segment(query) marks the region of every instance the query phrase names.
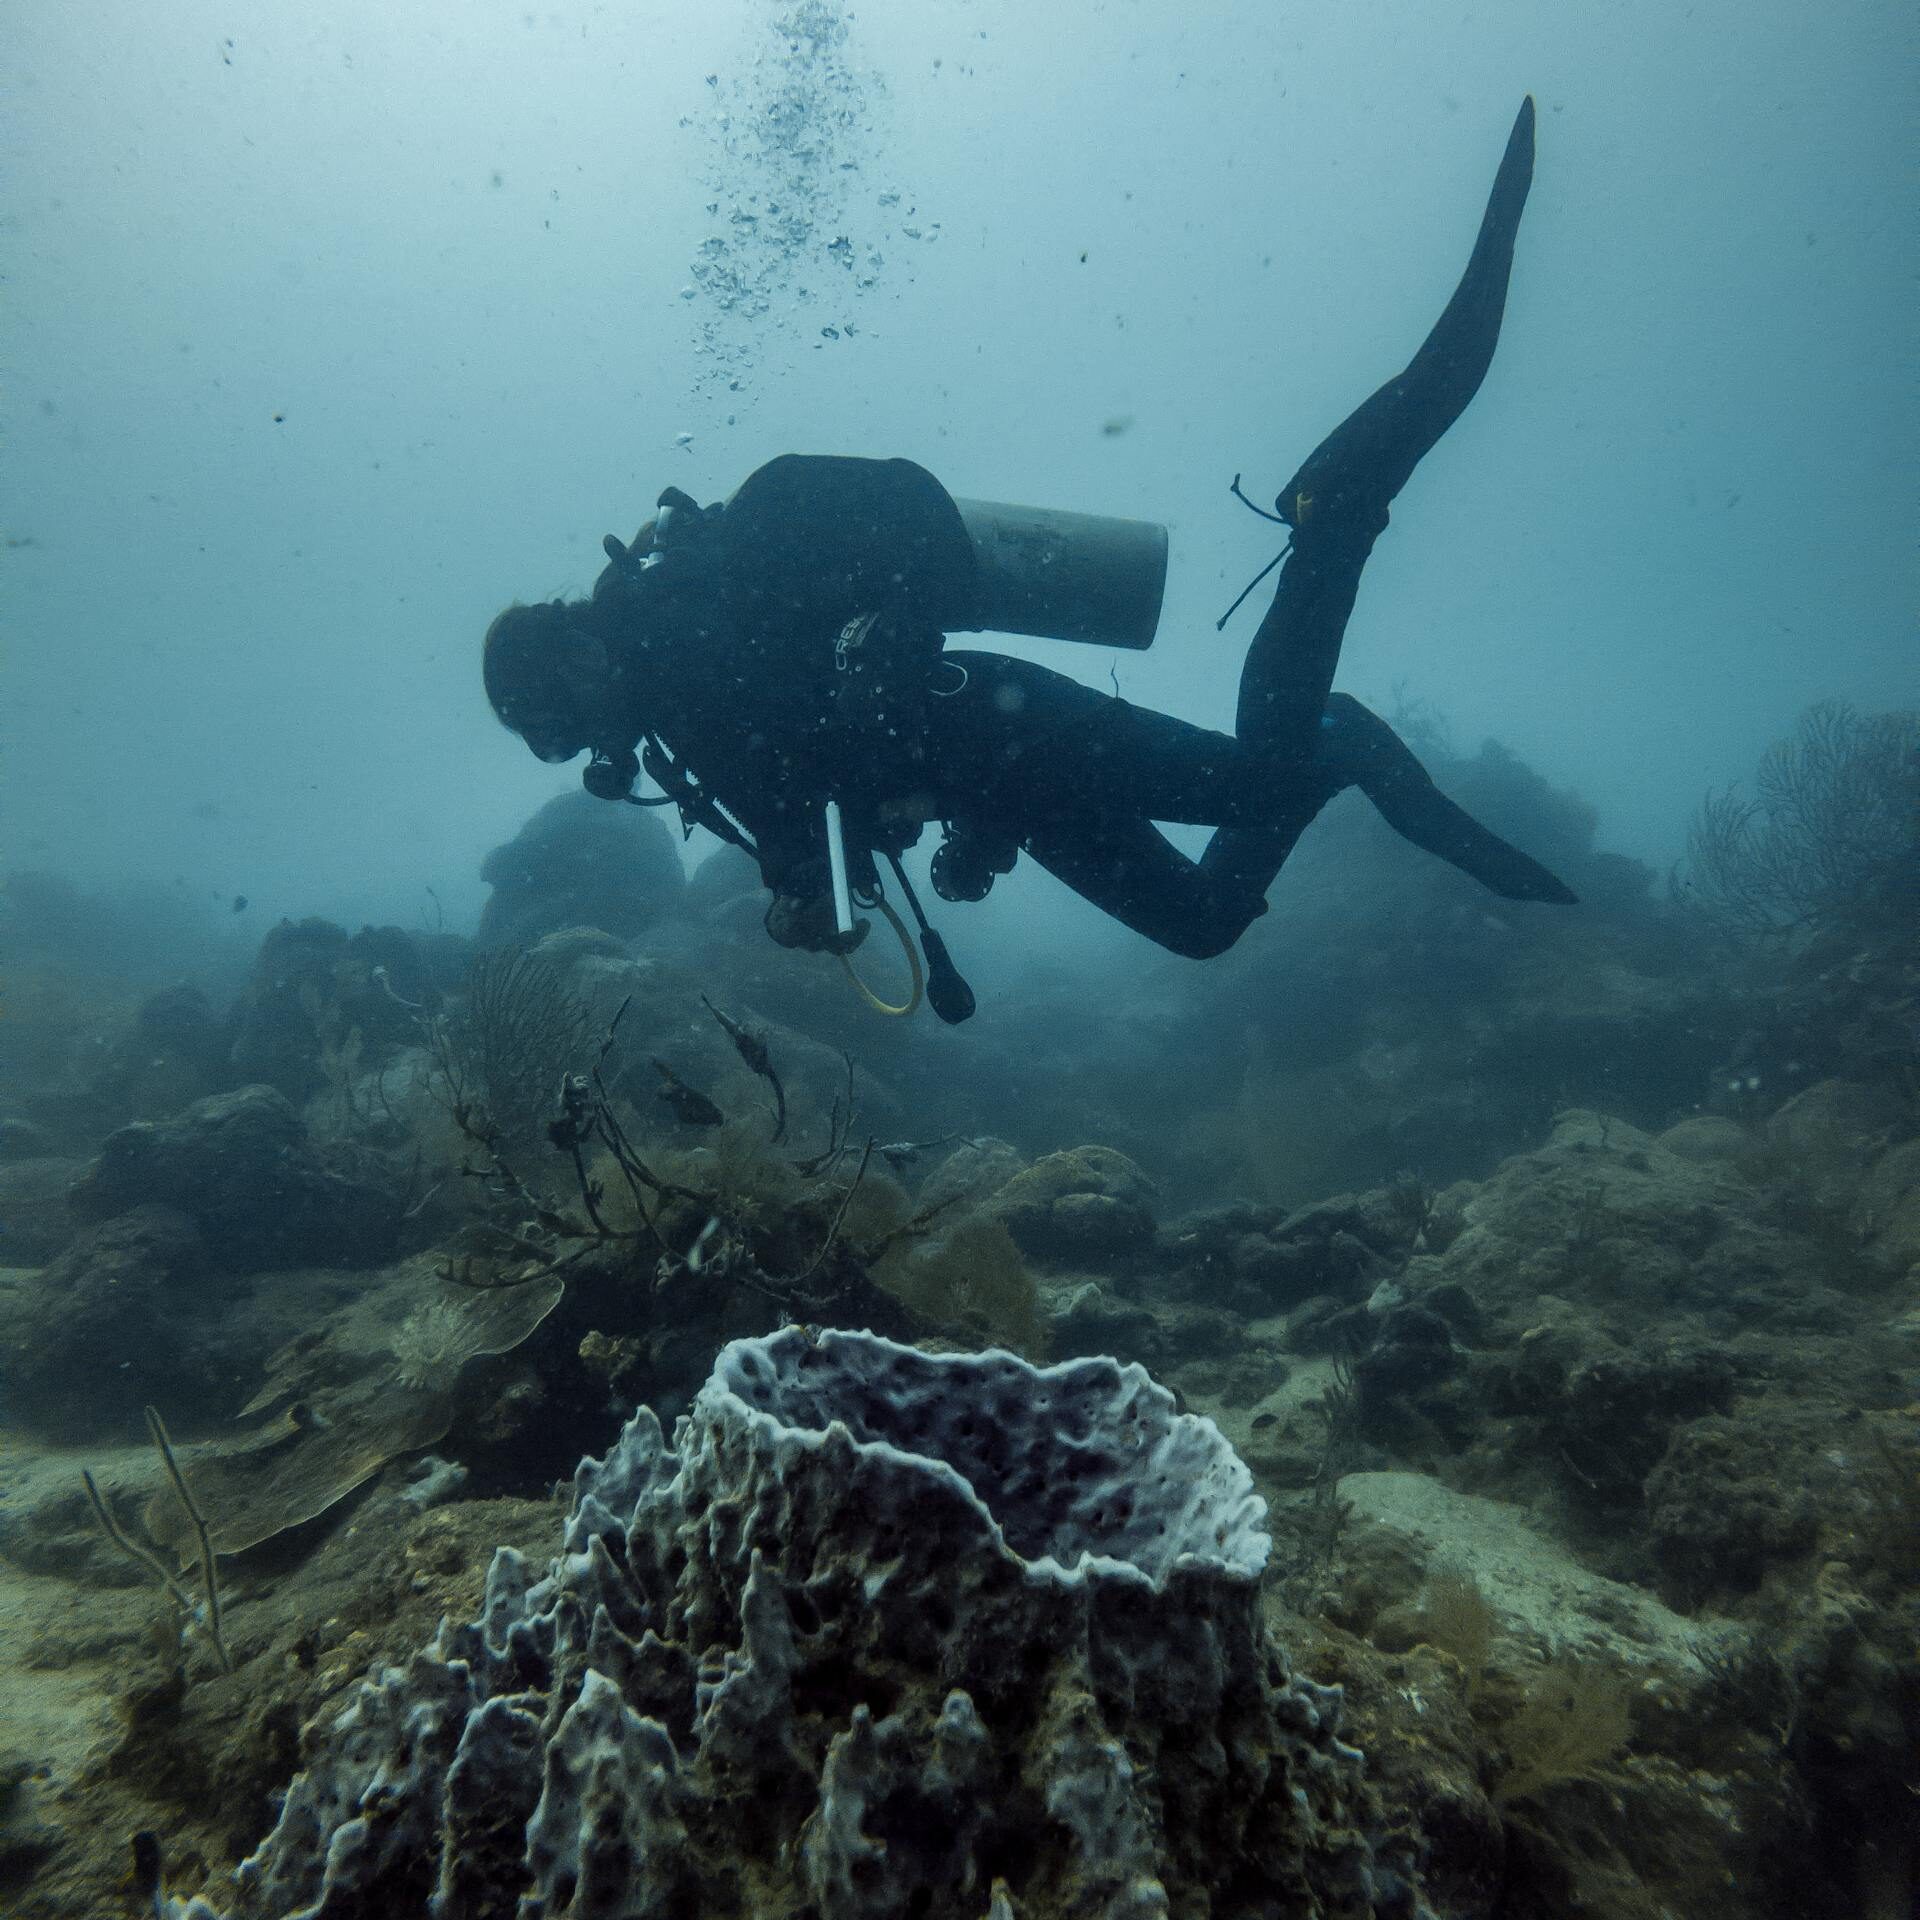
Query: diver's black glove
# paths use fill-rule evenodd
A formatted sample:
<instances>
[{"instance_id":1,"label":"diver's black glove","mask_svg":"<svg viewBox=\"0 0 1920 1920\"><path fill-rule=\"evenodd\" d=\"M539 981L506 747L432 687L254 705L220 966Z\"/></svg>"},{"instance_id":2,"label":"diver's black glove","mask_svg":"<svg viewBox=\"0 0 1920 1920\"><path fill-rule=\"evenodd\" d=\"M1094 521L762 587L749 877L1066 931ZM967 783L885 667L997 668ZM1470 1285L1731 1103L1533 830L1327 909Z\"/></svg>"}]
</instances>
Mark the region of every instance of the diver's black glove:
<instances>
[{"instance_id":1,"label":"diver's black glove","mask_svg":"<svg viewBox=\"0 0 1920 1920\"><path fill-rule=\"evenodd\" d=\"M841 934L836 927L831 895L800 896L781 893L774 898L763 921L768 934L778 945L810 951L849 954L866 938L871 923L858 919L849 933Z\"/></svg>"},{"instance_id":2,"label":"diver's black glove","mask_svg":"<svg viewBox=\"0 0 1920 1920\"><path fill-rule=\"evenodd\" d=\"M609 533L601 543L610 563L600 576L593 591L594 602L621 604L642 596L657 609L712 593L722 573L721 547L715 536L725 509L719 504L704 508L678 488L669 487L661 494L655 514L630 547Z\"/></svg>"}]
</instances>

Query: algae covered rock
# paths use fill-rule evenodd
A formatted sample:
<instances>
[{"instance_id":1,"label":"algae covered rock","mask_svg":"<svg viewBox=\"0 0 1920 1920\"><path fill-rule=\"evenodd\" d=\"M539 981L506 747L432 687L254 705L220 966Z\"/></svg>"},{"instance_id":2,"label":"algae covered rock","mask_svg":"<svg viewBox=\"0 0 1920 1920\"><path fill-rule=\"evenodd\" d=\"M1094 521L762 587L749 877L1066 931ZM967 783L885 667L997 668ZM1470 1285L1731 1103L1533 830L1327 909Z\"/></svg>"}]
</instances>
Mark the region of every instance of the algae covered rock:
<instances>
[{"instance_id":1,"label":"algae covered rock","mask_svg":"<svg viewBox=\"0 0 1920 1920\"><path fill-rule=\"evenodd\" d=\"M1251 1319L1295 1307L1317 1296L1363 1299L1382 1278L1399 1272L1417 1244L1436 1244L1439 1220L1425 1191L1408 1184L1337 1196L1294 1210L1244 1203L1206 1208L1180 1222L1167 1236L1168 1265L1157 1283L1172 1295L1227 1306Z\"/></svg>"},{"instance_id":2,"label":"algae covered rock","mask_svg":"<svg viewBox=\"0 0 1920 1920\"><path fill-rule=\"evenodd\" d=\"M1912 1139L1890 1149L1878 1159L1859 1188L1849 1223L1874 1256L1897 1271L1906 1271L1920 1264L1920 1139Z\"/></svg>"},{"instance_id":3,"label":"algae covered rock","mask_svg":"<svg viewBox=\"0 0 1920 1920\"><path fill-rule=\"evenodd\" d=\"M479 873L492 890L481 915L476 943L484 948L528 945L554 930L588 925L623 939L638 934L677 905L685 884L676 838L661 821L640 809L610 804L578 790L549 799L523 825L513 839L489 851Z\"/></svg>"},{"instance_id":4,"label":"algae covered rock","mask_svg":"<svg viewBox=\"0 0 1920 1920\"><path fill-rule=\"evenodd\" d=\"M1141 1920L1176 1913L1413 1915L1404 1866L1375 1863L1357 1754L1339 1742L1340 1694L1294 1677L1260 1624L1260 1580L1270 1546L1247 1470L1211 1422L1185 1415L1141 1369L1092 1359L1039 1370L1006 1353L929 1355L873 1336L793 1329L727 1346L670 1445L644 1407L605 1458L581 1463L561 1552L542 1579L511 1549L495 1556L481 1617L363 1684L330 1726L316 1728L275 1830L238 1872L234 1916L440 1912L554 1920L604 1915L809 1913L819 1920L979 1920L983 1914ZM209 1920L213 1906L173 1902L177 1920Z\"/></svg>"},{"instance_id":5,"label":"algae covered rock","mask_svg":"<svg viewBox=\"0 0 1920 1920\"><path fill-rule=\"evenodd\" d=\"M1092 1355L1123 1352L1160 1363L1161 1320L1149 1307L1117 1295L1090 1278L1064 1289L1054 1301L1050 1318L1055 1353Z\"/></svg>"},{"instance_id":6,"label":"algae covered rock","mask_svg":"<svg viewBox=\"0 0 1920 1920\"><path fill-rule=\"evenodd\" d=\"M138 1206L159 1203L192 1215L207 1239L209 1257L218 1265L242 1272L308 1264L371 1265L391 1253L401 1220L399 1194L310 1143L305 1125L284 1093L260 1084L204 1099L166 1122L136 1122L110 1135L90 1171L72 1188L72 1206L78 1218L96 1223Z\"/></svg>"},{"instance_id":7,"label":"algae covered rock","mask_svg":"<svg viewBox=\"0 0 1920 1920\"><path fill-rule=\"evenodd\" d=\"M57 1439L78 1440L121 1427L129 1409L154 1400L170 1411L216 1395L227 1357L211 1350L209 1321L218 1308L203 1296L207 1249L193 1221L178 1210L145 1204L83 1234L40 1273L26 1280L0 1316L0 1390L11 1415Z\"/></svg>"},{"instance_id":8,"label":"algae covered rock","mask_svg":"<svg viewBox=\"0 0 1920 1920\"><path fill-rule=\"evenodd\" d=\"M35 1156L0 1164L0 1263L19 1266L39 1265L55 1257L73 1239L76 1229L68 1204L69 1190L86 1169L85 1161L53 1156Z\"/></svg>"},{"instance_id":9,"label":"algae covered rock","mask_svg":"<svg viewBox=\"0 0 1920 1920\"><path fill-rule=\"evenodd\" d=\"M1153 1184L1130 1158L1110 1148L1089 1145L1047 1155L1006 1182L991 1205L1024 1253L1055 1263L1099 1266L1149 1247L1154 1240Z\"/></svg>"},{"instance_id":10,"label":"algae covered rock","mask_svg":"<svg viewBox=\"0 0 1920 1920\"><path fill-rule=\"evenodd\" d=\"M1774 1564L1802 1556L1813 1546L1817 1532L1817 1502L1810 1486L1790 1483L1785 1452L1763 1428L1726 1417L1701 1418L1678 1433L1646 1480L1645 1497L1653 1549L1667 1596L1680 1605L1695 1606L1704 1598L1752 1591Z\"/></svg>"},{"instance_id":11,"label":"algae covered rock","mask_svg":"<svg viewBox=\"0 0 1920 1920\"><path fill-rule=\"evenodd\" d=\"M1677 1123L1656 1136L1656 1143L1670 1153L1704 1166L1717 1164L1737 1169L1742 1162L1751 1159L1755 1151L1755 1137L1746 1127L1723 1115L1699 1114Z\"/></svg>"},{"instance_id":12,"label":"algae covered rock","mask_svg":"<svg viewBox=\"0 0 1920 1920\"><path fill-rule=\"evenodd\" d=\"M1004 1189L1025 1167L1025 1159L1011 1143L994 1137L985 1137L961 1142L929 1172L917 1196L922 1207L976 1206Z\"/></svg>"},{"instance_id":13,"label":"algae covered rock","mask_svg":"<svg viewBox=\"0 0 1920 1920\"><path fill-rule=\"evenodd\" d=\"M1830 1078L1807 1088L1785 1103L1767 1122L1768 1142L1796 1167L1797 1176L1820 1204L1842 1208L1852 1200L1864 1173L1906 1120L1906 1104L1888 1088Z\"/></svg>"}]
</instances>

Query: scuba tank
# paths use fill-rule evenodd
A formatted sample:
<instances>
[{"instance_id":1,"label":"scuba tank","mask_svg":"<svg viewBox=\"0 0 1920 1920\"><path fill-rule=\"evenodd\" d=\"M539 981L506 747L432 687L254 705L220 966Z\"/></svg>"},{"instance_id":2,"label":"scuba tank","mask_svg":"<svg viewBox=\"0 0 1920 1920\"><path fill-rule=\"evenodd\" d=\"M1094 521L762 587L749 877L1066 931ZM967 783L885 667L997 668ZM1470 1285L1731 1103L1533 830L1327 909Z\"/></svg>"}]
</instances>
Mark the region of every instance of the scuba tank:
<instances>
[{"instance_id":1,"label":"scuba tank","mask_svg":"<svg viewBox=\"0 0 1920 1920\"><path fill-rule=\"evenodd\" d=\"M954 499L977 564L977 594L966 628L1140 650L1152 645L1162 606L1168 558L1168 529L1155 523L970 499Z\"/></svg>"},{"instance_id":2,"label":"scuba tank","mask_svg":"<svg viewBox=\"0 0 1920 1920\"><path fill-rule=\"evenodd\" d=\"M908 499L897 524L905 534L935 550L948 541L947 557L932 568L933 587L916 609L930 624L947 631L990 631L1136 650L1151 646L1162 608L1168 560L1168 531L1158 523L945 495L930 475L921 475L932 500ZM610 535L603 544L612 564L594 596L633 591L644 575L675 575L679 548L696 547L719 516L674 487L662 493L655 518L630 548ZM794 550L782 555L780 565L796 564L818 546L836 518L861 525L858 500L836 502L826 520L794 529ZM882 463L807 459L808 467L866 469ZM802 462L773 462L762 473ZM954 534L964 535L971 567Z\"/></svg>"}]
</instances>

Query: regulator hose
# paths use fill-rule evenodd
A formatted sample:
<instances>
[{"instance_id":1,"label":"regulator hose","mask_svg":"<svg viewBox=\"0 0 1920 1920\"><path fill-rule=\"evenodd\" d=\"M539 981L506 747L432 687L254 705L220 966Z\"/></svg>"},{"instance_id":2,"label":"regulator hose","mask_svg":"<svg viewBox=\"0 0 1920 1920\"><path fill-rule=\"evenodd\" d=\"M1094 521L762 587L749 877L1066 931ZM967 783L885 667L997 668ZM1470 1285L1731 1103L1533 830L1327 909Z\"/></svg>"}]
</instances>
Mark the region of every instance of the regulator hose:
<instances>
[{"instance_id":1,"label":"regulator hose","mask_svg":"<svg viewBox=\"0 0 1920 1920\"><path fill-rule=\"evenodd\" d=\"M883 1000L869 988L854 969L849 954L838 955L848 978L862 999L876 1012L891 1017L907 1017L917 1010L925 995L925 974L920 956L910 931L890 902L882 894L875 903L875 907L888 923L899 940L910 970L909 995L905 1002L896 1004Z\"/></svg>"}]
</instances>

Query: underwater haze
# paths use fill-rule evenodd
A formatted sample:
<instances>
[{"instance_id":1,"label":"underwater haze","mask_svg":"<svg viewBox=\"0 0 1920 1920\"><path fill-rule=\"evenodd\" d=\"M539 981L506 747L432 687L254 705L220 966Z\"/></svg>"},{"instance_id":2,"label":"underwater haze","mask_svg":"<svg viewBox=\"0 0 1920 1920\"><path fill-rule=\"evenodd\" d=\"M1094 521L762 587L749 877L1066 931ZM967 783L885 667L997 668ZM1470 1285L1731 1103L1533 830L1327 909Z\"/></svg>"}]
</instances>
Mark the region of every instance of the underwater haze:
<instances>
[{"instance_id":1,"label":"underwater haze","mask_svg":"<svg viewBox=\"0 0 1920 1920\"><path fill-rule=\"evenodd\" d=\"M1915 1920L1920 1886L1920 689L1913 632L1920 15L1890 2L1417 0L731 0L683 5L71 0L9 9L0 901L0 1912L9 1920L1665 1920Z\"/></svg>"},{"instance_id":2,"label":"underwater haze","mask_svg":"<svg viewBox=\"0 0 1920 1920\"><path fill-rule=\"evenodd\" d=\"M501 605L590 586L605 531L629 534L667 483L714 500L781 451L902 454L960 494L1164 520L1173 530L1169 598L1154 651L1116 662L1126 696L1224 725L1257 600L1220 636L1212 623L1273 546L1225 490L1236 471L1267 500L1309 447L1411 352L1454 281L1513 107L1529 89L1540 101L1540 161L1500 354L1484 393L1396 507L1351 629L1340 683L1373 702L1429 702L1468 749L1488 733L1599 807L1605 843L1665 866L1702 791L1739 776L1813 699L1896 706L1913 695L1914 22L1893 4L1539 7L801 6L154 8L83 3L12 17L6 800L13 863L248 901L255 916L318 910L418 924L429 884L458 921L478 905L477 856L561 785L493 725L478 687L478 636ZM692 277L744 190L765 191L807 227L786 256L765 236L740 288ZM785 170L764 148L781 114L805 116L815 164ZM1053 646L1050 663L1105 685L1110 655Z\"/></svg>"}]
</instances>

